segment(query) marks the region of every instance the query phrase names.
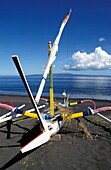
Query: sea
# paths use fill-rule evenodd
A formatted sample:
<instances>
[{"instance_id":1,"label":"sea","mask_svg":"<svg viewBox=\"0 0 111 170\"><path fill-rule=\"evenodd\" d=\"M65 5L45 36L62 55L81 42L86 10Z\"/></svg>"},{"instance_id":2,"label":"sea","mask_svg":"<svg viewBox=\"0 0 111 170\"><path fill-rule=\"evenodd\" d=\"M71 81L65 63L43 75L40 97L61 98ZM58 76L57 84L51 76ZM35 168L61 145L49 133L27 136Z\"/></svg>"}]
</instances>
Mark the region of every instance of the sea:
<instances>
[{"instance_id":1,"label":"sea","mask_svg":"<svg viewBox=\"0 0 111 170\"><path fill-rule=\"evenodd\" d=\"M53 74L53 78L54 96L57 97L63 97L61 93L65 92L70 95L68 96L71 98L87 98L94 99L111 100L111 76L101 76L83 75L65 74ZM27 95L27 93L22 82L20 77L18 76L0 76L0 94L15 95ZM37 92L42 78L42 75L27 75L26 77L30 87L33 94L34 95L36 95ZM46 81L46 82L42 95L43 96L49 97L49 76Z\"/></svg>"}]
</instances>

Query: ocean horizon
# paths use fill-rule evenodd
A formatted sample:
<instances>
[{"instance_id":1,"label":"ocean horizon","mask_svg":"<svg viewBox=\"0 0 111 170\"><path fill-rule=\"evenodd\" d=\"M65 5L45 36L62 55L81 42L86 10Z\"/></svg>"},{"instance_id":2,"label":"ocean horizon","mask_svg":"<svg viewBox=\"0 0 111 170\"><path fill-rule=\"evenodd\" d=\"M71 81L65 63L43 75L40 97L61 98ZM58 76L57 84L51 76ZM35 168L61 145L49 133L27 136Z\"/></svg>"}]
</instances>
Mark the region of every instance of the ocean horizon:
<instances>
[{"instance_id":1,"label":"ocean horizon","mask_svg":"<svg viewBox=\"0 0 111 170\"><path fill-rule=\"evenodd\" d=\"M62 74L53 74L53 78L54 96L57 97L62 97L62 93L65 91L67 93L68 93L70 98L87 98L94 99L111 100L111 94L110 96L111 90L111 76L97 75L82 75L68 74L64 73ZM27 95L27 93L22 82L21 78L18 76L0 76L0 94L15 95ZM33 94L34 95L36 95L37 92L39 87L42 76L41 74L37 74L33 75L27 75L26 77ZM49 78L47 78L45 86L43 92L42 96L50 97L49 96Z\"/></svg>"}]
</instances>

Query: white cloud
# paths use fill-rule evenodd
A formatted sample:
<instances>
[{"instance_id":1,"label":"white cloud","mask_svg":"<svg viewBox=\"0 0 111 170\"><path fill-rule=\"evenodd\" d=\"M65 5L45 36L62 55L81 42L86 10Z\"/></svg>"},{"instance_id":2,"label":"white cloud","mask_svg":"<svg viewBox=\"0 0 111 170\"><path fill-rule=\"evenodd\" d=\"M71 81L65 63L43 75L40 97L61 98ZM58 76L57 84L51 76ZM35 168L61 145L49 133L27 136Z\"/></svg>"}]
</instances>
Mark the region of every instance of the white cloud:
<instances>
[{"instance_id":1,"label":"white cloud","mask_svg":"<svg viewBox=\"0 0 111 170\"><path fill-rule=\"evenodd\" d=\"M99 37L99 42L102 42L107 40L103 37L101 37L100 39Z\"/></svg>"},{"instance_id":2,"label":"white cloud","mask_svg":"<svg viewBox=\"0 0 111 170\"><path fill-rule=\"evenodd\" d=\"M65 65L64 68L66 70L98 70L111 69L111 55L109 55L106 51L102 50L102 48L101 47L97 47L93 53L89 53L89 54L85 52L81 52L79 51L73 54L72 57L72 65Z\"/></svg>"}]
</instances>

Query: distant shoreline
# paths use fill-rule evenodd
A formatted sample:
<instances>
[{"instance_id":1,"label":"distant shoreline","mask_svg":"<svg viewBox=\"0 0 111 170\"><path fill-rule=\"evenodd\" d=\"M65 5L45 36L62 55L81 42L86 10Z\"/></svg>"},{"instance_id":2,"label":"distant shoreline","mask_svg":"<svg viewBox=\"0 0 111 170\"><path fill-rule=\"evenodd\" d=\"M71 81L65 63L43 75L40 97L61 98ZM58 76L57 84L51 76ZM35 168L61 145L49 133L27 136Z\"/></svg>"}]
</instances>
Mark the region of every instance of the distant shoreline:
<instances>
[{"instance_id":1,"label":"distant shoreline","mask_svg":"<svg viewBox=\"0 0 111 170\"><path fill-rule=\"evenodd\" d=\"M92 74L93 75L87 74L80 74L66 73L53 73L53 76L60 76L58 77L62 76L66 76L64 75L69 76L83 76L90 77L88 76L93 77L93 76L96 77L111 77L111 75L106 75ZM29 74L25 76L27 77L34 76L38 76L42 77L43 74L42 73L40 74ZM21 77L18 75L0 75L0 77Z\"/></svg>"}]
</instances>

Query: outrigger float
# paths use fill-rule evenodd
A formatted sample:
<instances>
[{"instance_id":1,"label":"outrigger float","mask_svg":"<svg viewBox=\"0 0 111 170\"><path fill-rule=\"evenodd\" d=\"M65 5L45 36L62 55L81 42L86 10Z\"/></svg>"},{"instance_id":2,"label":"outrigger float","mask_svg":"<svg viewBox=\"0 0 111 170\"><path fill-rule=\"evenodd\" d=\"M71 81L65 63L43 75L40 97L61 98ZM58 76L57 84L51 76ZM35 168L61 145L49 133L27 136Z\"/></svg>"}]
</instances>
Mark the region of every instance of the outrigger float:
<instances>
[{"instance_id":1,"label":"outrigger float","mask_svg":"<svg viewBox=\"0 0 111 170\"><path fill-rule=\"evenodd\" d=\"M1 107L6 109L10 111L6 114L0 117L0 123L6 122L22 116L27 116L29 117L38 119L40 125L41 133L35 138L23 147L20 149L21 153L24 153L40 146L47 142L51 139L51 137L58 133L61 128L67 120L72 119L73 119L85 116L94 115L96 114L101 117L106 121L110 123L111 125L111 120L104 116L99 113L107 110L111 110L111 107L96 108L96 104L94 101L90 100L84 100L77 102L68 102L68 100L64 101L64 103L61 103L57 104L54 102L53 89L53 88L52 65L56 58L59 42L64 28L67 22L70 17L72 11L70 10L68 14L66 16L62 23L57 36L52 47L51 48L51 43L49 40L48 45L48 61L46 65L40 85L36 96L34 100L31 90L27 81L23 70L20 62L18 56L12 56L13 61L16 67L24 85L26 89L31 102L33 106L33 108L29 110L25 111L23 111L23 107L25 107L25 104L22 105L18 107L14 107L12 103L8 101L4 102L0 102L0 107ZM46 79L48 74L49 74L50 80L50 108L49 112L40 114L40 110L42 108L46 106L44 105L38 106L44 87ZM93 103L94 107L94 109L90 108L84 112L72 113L67 112L69 111L68 107L71 106L69 107L82 103L86 103L84 102L89 102ZM55 111L55 104L58 109L60 111Z\"/></svg>"}]
</instances>

